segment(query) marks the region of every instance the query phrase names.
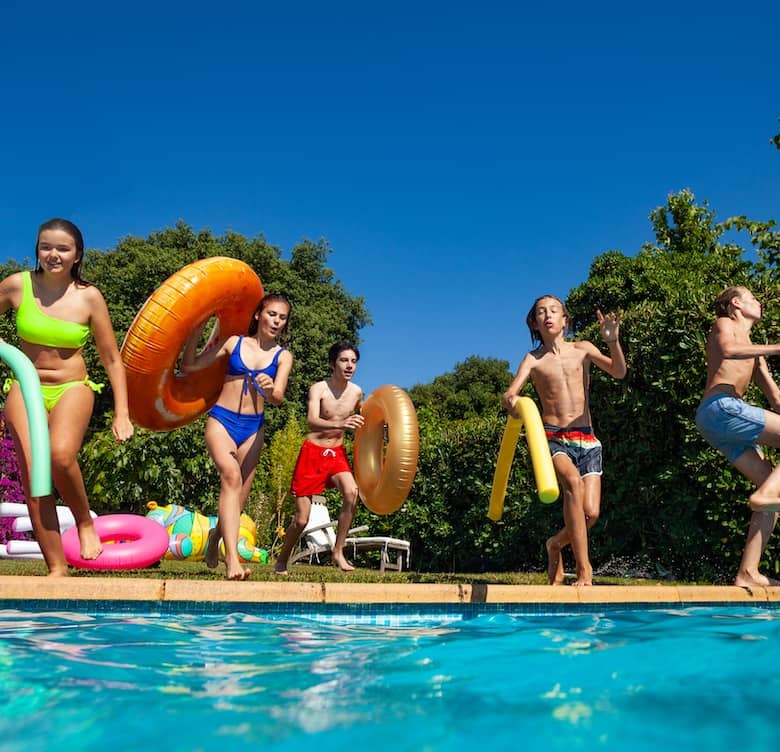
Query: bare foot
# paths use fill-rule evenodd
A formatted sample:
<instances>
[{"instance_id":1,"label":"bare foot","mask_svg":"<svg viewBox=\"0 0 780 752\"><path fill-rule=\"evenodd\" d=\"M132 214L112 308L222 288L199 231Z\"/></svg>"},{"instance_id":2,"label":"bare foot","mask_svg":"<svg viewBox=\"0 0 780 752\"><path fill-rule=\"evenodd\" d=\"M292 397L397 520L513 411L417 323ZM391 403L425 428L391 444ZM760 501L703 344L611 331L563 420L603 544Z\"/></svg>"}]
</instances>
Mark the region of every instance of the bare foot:
<instances>
[{"instance_id":1,"label":"bare foot","mask_svg":"<svg viewBox=\"0 0 780 752\"><path fill-rule=\"evenodd\" d=\"M740 572L735 578L734 585L741 587L767 587L780 585L780 580L770 578L760 573L753 575L746 572Z\"/></svg>"},{"instance_id":2,"label":"bare foot","mask_svg":"<svg viewBox=\"0 0 780 752\"><path fill-rule=\"evenodd\" d=\"M557 544L553 536L546 541L546 547L548 558L548 581L550 585L562 585L564 582L564 573L561 553L561 549Z\"/></svg>"},{"instance_id":3,"label":"bare foot","mask_svg":"<svg viewBox=\"0 0 780 752\"><path fill-rule=\"evenodd\" d=\"M96 532L93 522L89 522L78 526L78 533L80 544L80 555L83 560L96 560L103 550L102 542Z\"/></svg>"},{"instance_id":4,"label":"bare foot","mask_svg":"<svg viewBox=\"0 0 780 752\"><path fill-rule=\"evenodd\" d=\"M585 569L577 570L577 575L576 579L571 585L575 587L579 587L592 586L592 569L590 566Z\"/></svg>"},{"instance_id":5,"label":"bare foot","mask_svg":"<svg viewBox=\"0 0 780 752\"><path fill-rule=\"evenodd\" d=\"M217 567L219 562L219 545L220 541L219 528L218 524L209 530L204 557L204 561L209 568L213 569Z\"/></svg>"},{"instance_id":6,"label":"bare foot","mask_svg":"<svg viewBox=\"0 0 780 752\"><path fill-rule=\"evenodd\" d=\"M55 568L49 571L47 577L64 577L70 575L66 567L63 569Z\"/></svg>"},{"instance_id":7,"label":"bare foot","mask_svg":"<svg viewBox=\"0 0 780 752\"><path fill-rule=\"evenodd\" d=\"M241 581L249 579L251 574L251 570L240 565L230 565L226 564L226 569L227 571L226 576L228 580L237 580Z\"/></svg>"},{"instance_id":8,"label":"bare foot","mask_svg":"<svg viewBox=\"0 0 780 752\"><path fill-rule=\"evenodd\" d=\"M339 556L334 555L333 560L334 564L342 571L346 572L352 571L356 568L350 564L343 555Z\"/></svg>"}]
</instances>

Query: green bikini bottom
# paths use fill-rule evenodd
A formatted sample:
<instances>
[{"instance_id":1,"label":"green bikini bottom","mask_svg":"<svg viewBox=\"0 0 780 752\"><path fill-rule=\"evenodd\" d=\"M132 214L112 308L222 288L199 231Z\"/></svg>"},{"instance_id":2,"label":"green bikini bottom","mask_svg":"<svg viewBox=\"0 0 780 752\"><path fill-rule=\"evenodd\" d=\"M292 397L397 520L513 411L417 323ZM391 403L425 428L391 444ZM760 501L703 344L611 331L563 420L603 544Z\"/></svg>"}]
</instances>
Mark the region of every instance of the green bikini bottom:
<instances>
[{"instance_id":1,"label":"green bikini bottom","mask_svg":"<svg viewBox=\"0 0 780 752\"><path fill-rule=\"evenodd\" d=\"M61 384L40 384L45 408L49 413L68 390L77 385L86 385L93 391L97 393L101 392L105 385L104 383L96 383L86 377L82 380L66 382ZM7 395L13 384L18 383L16 379L11 378L7 378L4 383L3 388L3 393Z\"/></svg>"}]
</instances>

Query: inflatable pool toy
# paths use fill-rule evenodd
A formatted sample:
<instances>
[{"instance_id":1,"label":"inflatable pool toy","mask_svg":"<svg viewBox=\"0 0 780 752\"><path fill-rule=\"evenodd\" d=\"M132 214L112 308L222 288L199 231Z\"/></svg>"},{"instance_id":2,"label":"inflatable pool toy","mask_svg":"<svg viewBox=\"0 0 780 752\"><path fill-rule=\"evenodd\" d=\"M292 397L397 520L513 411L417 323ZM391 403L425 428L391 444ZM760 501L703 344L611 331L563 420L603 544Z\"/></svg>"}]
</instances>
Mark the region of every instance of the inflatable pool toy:
<instances>
[{"instance_id":1,"label":"inflatable pool toy","mask_svg":"<svg viewBox=\"0 0 780 752\"><path fill-rule=\"evenodd\" d=\"M26 411L31 443L31 461L30 492L33 497L49 496L53 491L51 472L50 442L47 415L43 401L38 373L32 363L22 351L5 342L0 342L0 357L12 370L20 386Z\"/></svg>"},{"instance_id":2,"label":"inflatable pool toy","mask_svg":"<svg viewBox=\"0 0 780 752\"><path fill-rule=\"evenodd\" d=\"M362 405L361 412L365 420L364 425L357 429L354 440L354 460L355 474L360 496L367 508L377 514L387 515L400 508L408 496L417 468L419 445L419 435L417 418L413 403L405 391L393 385L384 385L375 390Z\"/></svg>"},{"instance_id":3,"label":"inflatable pool toy","mask_svg":"<svg viewBox=\"0 0 780 752\"><path fill-rule=\"evenodd\" d=\"M6 553L9 558L17 557L34 558L43 558L39 544L33 540L11 540L6 543Z\"/></svg>"},{"instance_id":4,"label":"inflatable pool toy","mask_svg":"<svg viewBox=\"0 0 780 752\"><path fill-rule=\"evenodd\" d=\"M37 543L33 541L26 541L12 540L4 544L0 544L0 558L32 560L42 560L43 556Z\"/></svg>"},{"instance_id":5,"label":"inflatable pool toy","mask_svg":"<svg viewBox=\"0 0 780 752\"><path fill-rule=\"evenodd\" d=\"M489 505L488 516L492 521L499 521L502 516L509 475L519 436L524 426L539 498L543 503L553 503L558 497L559 491L556 477L543 424L535 403L528 397L519 397L514 406L515 410L520 413L520 419L510 414L503 435L495 470Z\"/></svg>"},{"instance_id":6,"label":"inflatable pool toy","mask_svg":"<svg viewBox=\"0 0 780 752\"><path fill-rule=\"evenodd\" d=\"M167 549L164 555L165 560L178 559L202 560L205 555L209 530L216 524L216 516L207 516L200 513L191 511L178 504L159 505L156 501L151 501L146 504L148 510L146 517L154 521L166 529L169 539Z\"/></svg>"},{"instance_id":7,"label":"inflatable pool toy","mask_svg":"<svg viewBox=\"0 0 780 752\"><path fill-rule=\"evenodd\" d=\"M0 516L10 516L14 517L11 523L11 529L17 533L29 532L33 530L31 518L29 516L29 510L26 504L13 504L14 507L21 507L20 513L6 514L2 511L4 506L11 506L10 502L5 504L0 504ZM68 529L72 527L76 524L73 514L69 507L61 505L57 505L55 509L58 519L60 533L64 533ZM93 519L98 516L94 511L90 510L90 515Z\"/></svg>"},{"instance_id":8,"label":"inflatable pool toy","mask_svg":"<svg viewBox=\"0 0 780 752\"><path fill-rule=\"evenodd\" d=\"M15 533L26 533L32 531L32 522L29 516L28 504L12 502L0 502L0 517L12 518L11 523L11 530ZM0 545L0 558L44 559L39 544L34 540L9 540L5 546ZM61 534L75 525L75 520L71 511L67 506L59 505L55 507ZM90 514L93 519L97 517L96 513L90 510Z\"/></svg>"},{"instance_id":9,"label":"inflatable pool toy","mask_svg":"<svg viewBox=\"0 0 780 752\"><path fill-rule=\"evenodd\" d=\"M146 516L165 528L169 537L169 542L164 558L170 560L202 560L205 556L208 544L208 532L216 525L217 517L204 515L177 504L159 505L155 500L147 503L149 511ZM242 559L247 562L268 563L269 552L256 546L256 525L248 515L242 513L240 520L238 552Z\"/></svg>"},{"instance_id":10,"label":"inflatable pool toy","mask_svg":"<svg viewBox=\"0 0 780 752\"><path fill-rule=\"evenodd\" d=\"M147 567L159 561L168 549L168 533L155 522L141 515L123 514L113 514L95 518L94 523L95 529L103 545L103 552L94 560L81 559L78 531L74 526L63 534L62 539L65 556L69 564L75 567L97 570L134 569Z\"/></svg>"},{"instance_id":11,"label":"inflatable pool toy","mask_svg":"<svg viewBox=\"0 0 780 752\"><path fill-rule=\"evenodd\" d=\"M206 368L185 375L176 373L176 363L187 339L195 328L210 317L216 316L221 336L246 333L253 314L263 296L262 283L251 267L239 260L222 257L210 257L187 265L170 277L150 296L133 321L121 347L122 358L126 368L130 417L140 427L158 431L167 431L188 424L205 412L215 403L222 387L228 360L223 358Z\"/></svg>"}]
</instances>

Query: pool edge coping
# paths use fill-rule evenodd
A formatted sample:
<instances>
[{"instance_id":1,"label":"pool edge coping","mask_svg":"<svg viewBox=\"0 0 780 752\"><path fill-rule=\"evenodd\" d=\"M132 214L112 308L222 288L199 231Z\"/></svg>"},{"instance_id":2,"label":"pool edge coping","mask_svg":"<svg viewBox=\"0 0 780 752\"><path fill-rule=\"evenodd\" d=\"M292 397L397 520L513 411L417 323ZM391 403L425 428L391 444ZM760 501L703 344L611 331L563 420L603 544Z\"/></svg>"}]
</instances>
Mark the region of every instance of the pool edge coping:
<instances>
[{"instance_id":1,"label":"pool edge coping","mask_svg":"<svg viewBox=\"0 0 780 752\"><path fill-rule=\"evenodd\" d=\"M219 603L393 604L436 603L462 604L477 603L579 604L730 603L750 604L780 602L780 587L746 587L713 585L601 585L585 588L539 585L355 583L274 581L240 582L201 580L93 577L56 579L36 576L0 575L0 608L4 601L122 601Z\"/></svg>"}]
</instances>

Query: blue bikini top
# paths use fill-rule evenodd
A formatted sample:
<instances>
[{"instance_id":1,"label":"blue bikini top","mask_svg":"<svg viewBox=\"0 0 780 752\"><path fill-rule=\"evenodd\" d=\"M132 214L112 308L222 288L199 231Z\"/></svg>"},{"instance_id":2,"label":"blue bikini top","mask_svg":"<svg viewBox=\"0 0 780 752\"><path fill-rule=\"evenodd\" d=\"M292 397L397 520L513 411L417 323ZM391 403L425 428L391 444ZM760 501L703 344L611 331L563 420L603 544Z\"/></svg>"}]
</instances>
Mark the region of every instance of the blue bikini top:
<instances>
[{"instance_id":1,"label":"blue bikini top","mask_svg":"<svg viewBox=\"0 0 780 752\"><path fill-rule=\"evenodd\" d=\"M278 370L278 360L280 355L286 348L282 347L277 350L270 364L261 369L251 369L247 367L241 357L240 351L242 342L244 338L242 334L239 338L229 358L227 373L232 376L243 376L243 393L248 394L250 383L255 391L264 396L263 392L257 385L255 380L259 374L267 374L270 378L274 379Z\"/></svg>"}]
</instances>

